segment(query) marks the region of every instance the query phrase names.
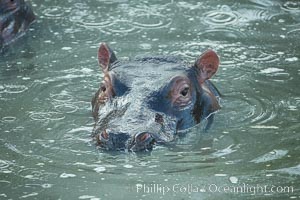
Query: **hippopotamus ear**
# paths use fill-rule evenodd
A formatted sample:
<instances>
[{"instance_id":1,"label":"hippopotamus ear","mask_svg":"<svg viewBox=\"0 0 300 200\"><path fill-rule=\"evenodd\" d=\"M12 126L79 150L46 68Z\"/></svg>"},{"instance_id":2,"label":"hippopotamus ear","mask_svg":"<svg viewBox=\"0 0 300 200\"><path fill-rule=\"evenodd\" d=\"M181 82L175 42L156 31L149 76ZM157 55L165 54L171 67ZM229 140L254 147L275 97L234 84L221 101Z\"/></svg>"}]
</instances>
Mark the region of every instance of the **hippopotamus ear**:
<instances>
[{"instance_id":1,"label":"hippopotamus ear","mask_svg":"<svg viewBox=\"0 0 300 200\"><path fill-rule=\"evenodd\" d=\"M114 53L106 43L101 43L99 48L98 51L98 62L103 71L108 71L111 64L115 62L117 59Z\"/></svg>"},{"instance_id":2,"label":"hippopotamus ear","mask_svg":"<svg viewBox=\"0 0 300 200\"><path fill-rule=\"evenodd\" d=\"M218 69L219 65L219 58L217 54L212 50L208 50L202 54L196 61L195 63L195 67L200 71L200 73L198 77L199 82L202 83L206 80L210 78L215 74Z\"/></svg>"}]
</instances>

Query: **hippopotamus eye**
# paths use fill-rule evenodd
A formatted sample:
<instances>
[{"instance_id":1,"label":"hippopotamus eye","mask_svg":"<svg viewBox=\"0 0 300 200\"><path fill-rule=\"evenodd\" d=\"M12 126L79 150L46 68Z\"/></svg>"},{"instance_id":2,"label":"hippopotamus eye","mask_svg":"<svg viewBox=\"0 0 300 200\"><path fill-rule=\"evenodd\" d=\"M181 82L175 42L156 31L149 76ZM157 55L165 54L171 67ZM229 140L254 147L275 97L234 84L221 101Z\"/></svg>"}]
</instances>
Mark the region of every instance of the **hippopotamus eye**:
<instances>
[{"instance_id":1,"label":"hippopotamus eye","mask_svg":"<svg viewBox=\"0 0 300 200\"><path fill-rule=\"evenodd\" d=\"M106 91L106 88L103 84L101 87L101 91L104 92Z\"/></svg>"},{"instance_id":2,"label":"hippopotamus eye","mask_svg":"<svg viewBox=\"0 0 300 200\"><path fill-rule=\"evenodd\" d=\"M187 87L183 89L180 94L183 96L186 96L188 94L189 88Z\"/></svg>"},{"instance_id":3,"label":"hippopotamus eye","mask_svg":"<svg viewBox=\"0 0 300 200\"><path fill-rule=\"evenodd\" d=\"M170 83L171 85L170 90L168 94L168 98L170 98L172 105L176 106L174 107L182 108L190 104L191 103L192 95L191 97L192 93L191 86L192 86L191 81L187 76L184 75L173 77Z\"/></svg>"}]
</instances>

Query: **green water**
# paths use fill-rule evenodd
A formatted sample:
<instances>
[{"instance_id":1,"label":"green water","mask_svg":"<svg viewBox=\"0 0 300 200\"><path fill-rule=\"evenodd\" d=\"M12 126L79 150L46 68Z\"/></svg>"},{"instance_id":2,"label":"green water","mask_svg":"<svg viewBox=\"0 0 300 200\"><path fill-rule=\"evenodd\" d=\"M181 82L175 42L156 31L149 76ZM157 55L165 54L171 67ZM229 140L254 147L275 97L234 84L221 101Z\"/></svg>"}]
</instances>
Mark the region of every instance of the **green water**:
<instances>
[{"instance_id":1,"label":"green water","mask_svg":"<svg viewBox=\"0 0 300 200\"><path fill-rule=\"evenodd\" d=\"M220 0L206 1L128 1L124 0L110 1L48 0L44 1L32 0L33 8L38 18L25 37L14 43L0 58L0 199L88 199L92 200L105 199L255 199L300 199L300 116L299 112L300 100L299 80L300 70L300 2L279 0L245 1ZM108 153L97 150L90 136L93 125L90 101L102 78L97 62L96 55L99 42L108 42L120 58L126 59L138 55L177 55L191 62L207 48L212 48L217 51L221 59L220 69L212 80L224 95L222 106L208 135L201 134L201 125L190 130L188 136L177 144L177 148L156 147L150 155L138 155L131 153Z\"/></svg>"}]
</instances>

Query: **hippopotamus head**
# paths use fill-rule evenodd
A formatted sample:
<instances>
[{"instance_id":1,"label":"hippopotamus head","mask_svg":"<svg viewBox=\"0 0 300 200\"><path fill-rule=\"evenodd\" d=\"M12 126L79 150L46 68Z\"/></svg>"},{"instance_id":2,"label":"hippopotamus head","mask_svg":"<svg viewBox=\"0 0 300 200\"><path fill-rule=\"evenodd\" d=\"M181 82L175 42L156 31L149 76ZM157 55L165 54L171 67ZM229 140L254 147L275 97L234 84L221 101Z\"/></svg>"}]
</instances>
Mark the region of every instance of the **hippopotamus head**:
<instances>
[{"instance_id":1,"label":"hippopotamus head","mask_svg":"<svg viewBox=\"0 0 300 200\"><path fill-rule=\"evenodd\" d=\"M24 5L25 5L25 4L24 0L1 0L0 3L0 11L1 15L12 12L18 9Z\"/></svg>"},{"instance_id":2,"label":"hippopotamus head","mask_svg":"<svg viewBox=\"0 0 300 200\"><path fill-rule=\"evenodd\" d=\"M219 95L218 91L209 80L217 71L219 64L219 59L216 53L212 50L208 50L198 57L193 65L190 65L179 58L172 56L160 56L138 57L130 61L119 61L114 53L107 44L100 44L98 52L98 61L104 76L103 80L98 90L92 100L92 110L95 123L93 133L99 146L109 150L121 150L138 151L151 150L155 143L168 143L174 141L180 131L191 127L199 123L202 119L207 119L206 129L208 129L212 122L214 114L220 107L218 99Z\"/></svg>"},{"instance_id":3,"label":"hippopotamus head","mask_svg":"<svg viewBox=\"0 0 300 200\"><path fill-rule=\"evenodd\" d=\"M33 12L27 3L24 2L24 0L0 0L0 52L2 47L9 44L20 37L24 35L25 32L28 28L31 23L35 20L35 16Z\"/></svg>"}]
</instances>

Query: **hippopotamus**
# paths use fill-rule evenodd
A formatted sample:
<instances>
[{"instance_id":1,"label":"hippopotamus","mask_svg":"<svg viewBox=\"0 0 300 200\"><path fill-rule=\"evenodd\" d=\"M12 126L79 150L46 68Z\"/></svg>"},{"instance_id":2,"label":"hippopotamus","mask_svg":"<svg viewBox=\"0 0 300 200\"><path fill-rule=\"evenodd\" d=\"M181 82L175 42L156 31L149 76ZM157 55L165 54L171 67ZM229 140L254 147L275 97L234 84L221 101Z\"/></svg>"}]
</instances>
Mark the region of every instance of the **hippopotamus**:
<instances>
[{"instance_id":1,"label":"hippopotamus","mask_svg":"<svg viewBox=\"0 0 300 200\"><path fill-rule=\"evenodd\" d=\"M209 129L214 119L214 115L220 108L219 100L221 96L218 90L209 80L217 71L219 66L219 58L216 52L210 49L206 51L197 58L194 64L190 64L181 59L176 56L140 56L126 61L118 60L114 52L106 43L101 43L98 52L98 62L104 76L102 83L92 99L92 112L95 123L92 135L95 139L96 143L100 148L108 150L116 150L136 152L139 151L151 151L155 145L172 143L178 139L181 132L205 120L204 132Z\"/></svg>"},{"instance_id":2,"label":"hippopotamus","mask_svg":"<svg viewBox=\"0 0 300 200\"><path fill-rule=\"evenodd\" d=\"M35 18L35 16L32 10L27 3L24 2L24 0L0 0L0 50L5 46L9 44L20 37L24 35L29 26L34 22Z\"/></svg>"}]
</instances>

